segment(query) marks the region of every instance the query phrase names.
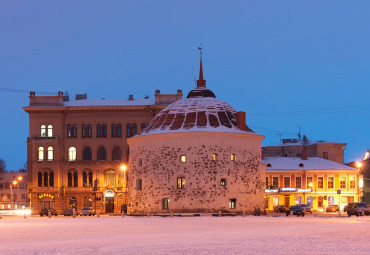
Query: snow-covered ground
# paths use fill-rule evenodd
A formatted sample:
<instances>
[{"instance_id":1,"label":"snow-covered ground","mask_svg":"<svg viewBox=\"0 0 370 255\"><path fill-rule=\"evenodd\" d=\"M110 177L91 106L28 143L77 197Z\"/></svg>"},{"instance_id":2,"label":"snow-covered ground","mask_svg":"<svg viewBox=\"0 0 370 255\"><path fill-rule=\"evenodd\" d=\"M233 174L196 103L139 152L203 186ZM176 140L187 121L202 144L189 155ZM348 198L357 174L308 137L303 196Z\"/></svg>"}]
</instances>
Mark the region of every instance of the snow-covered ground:
<instances>
[{"instance_id":1,"label":"snow-covered ground","mask_svg":"<svg viewBox=\"0 0 370 255\"><path fill-rule=\"evenodd\" d=\"M310 215L306 217L256 217L252 216L242 217L175 217L171 218L151 217L123 217L113 216L68 218L62 216L50 218L42 217L30 217L26 219L14 217L4 217L0 221L0 254L370 254L370 216L356 217L314 217Z\"/></svg>"}]
</instances>

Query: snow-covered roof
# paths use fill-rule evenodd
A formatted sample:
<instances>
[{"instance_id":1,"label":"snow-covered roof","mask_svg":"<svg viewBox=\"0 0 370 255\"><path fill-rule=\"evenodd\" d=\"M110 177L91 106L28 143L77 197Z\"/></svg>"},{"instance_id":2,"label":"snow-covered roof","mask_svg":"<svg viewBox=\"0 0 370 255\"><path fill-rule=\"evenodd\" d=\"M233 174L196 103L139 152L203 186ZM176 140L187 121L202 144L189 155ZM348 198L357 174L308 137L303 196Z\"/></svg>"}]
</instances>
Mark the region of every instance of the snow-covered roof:
<instances>
[{"instance_id":1,"label":"snow-covered roof","mask_svg":"<svg viewBox=\"0 0 370 255\"><path fill-rule=\"evenodd\" d=\"M295 139L291 139L295 141L290 142L286 142L281 144L275 145L268 145L263 147L274 147L291 146L305 146L317 144L341 144L343 143L339 143L330 141L322 141L324 140L318 141L312 141L308 140L306 141Z\"/></svg>"},{"instance_id":2,"label":"snow-covered roof","mask_svg":"<svg viewBox=\"0 0 370 255\"><path fill-rule=\"evenodd\" d=\"M357 170L357 169L332 161L328 160L318 157L308 157L307 160L303 160L299 157L266 157L261 161L266 164L266 170L324 170Z\"/></svg>"},{"instance_id":3,"label":"snow-covered roof","mask_svg":"<svg viewBox=\"0 0 370 255\"><path fill-rule=\"evenodd\" d=\"M250 133L255 134L248 126L246 131L239 129L237 125L236 110L224 101L211 97L200 97L198 98L189 98L177 101L168 106L155 116L144 131L140 135L181 132L223 132L246 133Z\"/></svg>"},{"instance_id":4,"label":"snow-covered roof","mask_svg":"<svg viewBox=\"0 0 370 255\"><path fill-rule=\"evenodd\" d=\"M80 99L82 100L66 101L64 102L64 106L70 106L74 107L85 106L130 106L151 105L155 105L155 99L136 99L132 100L124 99Z\"/></svg>"}]
</instances>

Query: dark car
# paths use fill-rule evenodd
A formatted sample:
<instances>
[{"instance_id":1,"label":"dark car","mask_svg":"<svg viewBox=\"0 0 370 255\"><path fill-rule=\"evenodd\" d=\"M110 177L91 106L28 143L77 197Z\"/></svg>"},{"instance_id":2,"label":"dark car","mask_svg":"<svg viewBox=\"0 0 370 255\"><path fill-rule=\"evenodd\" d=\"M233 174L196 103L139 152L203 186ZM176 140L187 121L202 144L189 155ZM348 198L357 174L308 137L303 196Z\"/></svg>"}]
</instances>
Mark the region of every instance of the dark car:
<instances>
[{"instance_id":1,"label":"dark car","mask_svg":"<svg viewBox=\"0 0 370 255\"><path fill-rule=\"evenodd\" d=\"M348 208L348 204L344 206L343 211L346 212L347 212Z\"/></svg>"},{"instance_id":2,"label":"dark car","mask_svg":"<svg viewBox=\"0 0 370 255\"><path fill-rule=\"evenodd\" d=\"M274 207L274 212L281 213L282 212L286 212L288 208L284 205L278 205Z\"/></svg>"},{"instance_id":3,"label":"dark car","mask_svg":"<svg viewBox=\"0 0 370 255\"><path fill-rule=\"evenodd\" d=\"M77 213L75 209L73 208L66 208L63 214L65 215L63 216L73 216L73 214L75 211L77 216Z\"/></svg>"},{"instance_id":4,"label":"dark car","mask_svg":"<svg viewBox=\"0 0 370 255\"><path fill-rule=\"evenodd\" d=\"M290 210L293 214L293 215L297 215L299 217L300 214L303 218L304 216L304 209L300 206L292 206L291 205Z\"/></svg>"},{"instance_id":5,"label":"dark car","mask_svg":"<svg viewBox=\"0 0 370 255\"><path fill-rule=\"evenodd\" d=\"M365 215L370 215L370 209L369 205L365 202L358 202L354 203L350 203L348 204L347 215L350 217L352 215L360 216Z\"/></svg>"},{"instance_id":6,"label":"dark car","mask_svg":"<svg viewBox=\"0 0 370 255\"><path fill-rule=\"evenodd\" d=\"M338 205L330 205L326 208L326 212L339 212L340 210L340 209Z\"/></svg>"},{"instance_id":7,"label":"dark car","mask_svg":"<svg viewBox=\"0 0 370 255\"><path fill-rule=\"evenodd\" d=\"M95 214L95 210L91 207L84 207L86 208L82 208L80 214L82 216L94 216Z\"/></svg>"},{"instance_id":8,"label":"dark car","mask_svg":"<svg viewBox=\"0 0 370 255\"><path fill-rule=\"evenodd\" d=\"M309 204L302 204L298 205L304 210L302 211L307 212L312 213L313 211L312 206Z\"/></svg>"},{"instance_id":9,"label":"dark car","mask_svg":"<svg viewBox=\"0 0 370 255\"><path fill-rule=\"evenodd\" d=\"M55 209L51 208L43 208L42 210L41 208L40 215L41 217L45 215L46 216L48 216L48 214L50 211L51 215L58 216L58 213Z\"/></svg>"}]
</instances>

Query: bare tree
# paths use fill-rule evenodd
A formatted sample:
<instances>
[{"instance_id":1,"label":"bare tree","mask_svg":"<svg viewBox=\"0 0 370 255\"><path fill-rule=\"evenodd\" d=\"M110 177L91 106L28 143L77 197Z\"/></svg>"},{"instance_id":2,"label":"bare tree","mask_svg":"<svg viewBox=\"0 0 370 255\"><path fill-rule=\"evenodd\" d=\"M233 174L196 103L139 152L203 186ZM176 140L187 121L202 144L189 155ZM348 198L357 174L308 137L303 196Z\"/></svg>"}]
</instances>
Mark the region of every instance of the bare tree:
<instances>
[{"instance_id":1,"label":"bare tree","mask_svg":"<svg viewBox=\"0 0 370 255\"><path fill-rule=\"evenodd\" d=\"M6 170L6 164L4 160L0 159L0 172L5 172Z\"/></svg>"}]
</instances>

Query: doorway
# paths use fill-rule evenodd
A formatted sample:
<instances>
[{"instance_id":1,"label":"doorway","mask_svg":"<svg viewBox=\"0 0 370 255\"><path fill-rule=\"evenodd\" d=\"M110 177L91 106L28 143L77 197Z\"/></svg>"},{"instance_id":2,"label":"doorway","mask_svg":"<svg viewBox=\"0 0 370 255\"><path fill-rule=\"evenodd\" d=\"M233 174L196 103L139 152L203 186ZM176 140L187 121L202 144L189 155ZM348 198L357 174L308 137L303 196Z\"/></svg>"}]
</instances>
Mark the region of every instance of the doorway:
<instances>
[{"instance_id":1,"label":"doorway","mask_svg":"<svg viewBox=\"0 0 370 255\"><path fill-rule=\"evenodd\" d=\"M108 213L114 213L114 192L111 190L107 190L105 193L105 212Z\"/></svg>"}]
</instances>

